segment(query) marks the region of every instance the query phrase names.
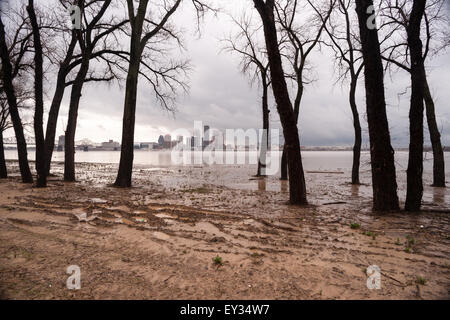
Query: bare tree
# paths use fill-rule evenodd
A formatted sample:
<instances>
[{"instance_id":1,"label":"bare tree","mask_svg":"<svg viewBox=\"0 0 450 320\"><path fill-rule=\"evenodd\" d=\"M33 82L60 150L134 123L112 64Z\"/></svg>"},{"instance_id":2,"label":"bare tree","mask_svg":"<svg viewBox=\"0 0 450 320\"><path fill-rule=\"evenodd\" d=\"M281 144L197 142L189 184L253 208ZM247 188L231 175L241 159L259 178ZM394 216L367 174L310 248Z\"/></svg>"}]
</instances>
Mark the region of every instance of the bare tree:
<instances>
[{"instance_id":1,"label":"bare tree","mask_svg":"<svg viewBox=\"0 0 450 320\"><path fill-rule=\"evenodd\" d=\"M356 0L356 10L358 18L362 51L364 62L364 70L366 94L367 117L369 129L372 175L373 201L373 210L378 211L399 210L399 205L397 191L396 174L394 160L394 151L391 145L388 122L386 112L386 106L384 89L383 68L380 50L380 45L377 28L369 23L372 18L373 0Z\"/></svg>"},{"instance_id":2,"label":"bare tree","mask_svg":"<svg viewBox=\"0 0 450 320\"><path fill-rule=\"evenodd\" d=\"M263 119L263 133L260 146L260 152L256 176L265 176L265 171L266 157L268 145L269 121L268 91L270 86L269 65L266 52L258 43L258 37L261 27L252 26L251 18L244 15L239 21L233 18L232 19L234 23L238 28L236 35L232 36L225 40L225 50L239 54L241 59L240 64L241 72L250 78L251 83L257 82L262 90L261 104Z\"/></svg>"},{"instance_id":3,"label":"bare tree","mask_svg":"<svg viewBox=\"0 0 450 320\"><path fill-rule=\"evenodd\" d=\"M69 107L69 112L67 125L65 133L65 142L64 181L75 181L75 136L78 112L83 87L86 82L95 81L111 81L117 77L111 69L107 67L106 72L96 75L94 70L90 72L90 63L92 59L97 58L112 51L114 46L107 41L110 35L115 40L114 36L111 35L126 24L128 20L124 20L119 22L110 16L106 18L105 14L111 3L111 0L94 0L85 4L84 1L79 1L80 8L84 19L84 24L81 29L75 31L80 49L80 54L72 56L76 59L75 63L79 63L79 68L74 79L66 83L66 85L72 85Z\"/></svg>"},{"instance_id":4,"label":"bare tree","mask_svg":"<svg viewBox=\"0 0 450 320\"><path fill-rule=\"evenodd\" d=\"M423 56L422 55L422 42L420 38L421 21L424 14L426 0L414 0L407 30L407 38L411 59L411 103L409 116L410 120L410 135L409 156L407 172L407 192L405 206L405 210L410 211L416 211L420 210L423 192L423 183L422 179L423 169L423 136L424 86L425 80Z\"/></svg>"},{"instance_id":5,"label":"bare tree","mask_svg":"<svg viewBox=\"0 0 450 320\"><path fill-rule=\"evenodd\" d=\"M425 61L434 55L438 54L447 48L450 43L449 39L450 33L449 25L450 23L448 15L445 12L445 0L428 0L425 6L424 18L422 20L421 37L425 39L425 43L422 50L422 55L424 62L424 68L423 72L425 76L424 85L424 98L426 110L427 121L433 153L433 186L438 187L445 187L445 164L441 138L436 119L434 102L427 79L425 67ZM380 17L384 21L381 26L386 36L383 45L383 59L387 62L387 66L391 71L397 68L404 70L410 73L412 72L411 61L411 52L407 42L409 21L411 16L412 2L405 0L382 0L380 10Z\"/></svg>"},{"instance_id":6,"label":"bare tree","mask_svg":"<svg viewBox=\"0 0 450 320\"><path fill-rule=\"evenodd\" d=\"M34 123L36 154L37 187L46 187L46 180L45 149L45 144L43 126L43 111L44 113L43 90L43 51L41 42L40 27L37 19L33 0L28 0L27 11L29 16L33 37L34 59L34 76L35 80L34 85L34 98L35 102Z\"/></svg>"},{"instance_id":7,"label":"bare tree","mask_svg":"<svg viewBox=\"0 0 450 320\"><path fill-rule=\"evenodd\" d=\"M7 98L9 108L8 108L15 133L17 142L19 166L23 183L33 183L33 178L29 166L27 152L27 147L17 101L17 97L15 91L13 81L24 66L24 57L30 46L29 42L32 35L31 33L23 32L27 20L23 17L12 34L14 35L8 47L6 40L6 35L5 26L3 22L3 12L0 12L0 56L2 64L2 73L3 89Z\"/></svg>"},{"instance_id":8,"label":"bare tree","mask_svg":"<svg viewBox=\"0 0 450 320\"><path fill-rule=\"evenodd\" d=\"M52 60L54 65L57 65L57 73L55 87L48 115L45 137L46 159L46 174L50 174L51 161L54 149L58 116L65 90L68 85L66 79L72 70L74 70L81 63L81 59L73 60L73 56L77 41L77 37L73 28L71 29L64 27L67 21L67 13L70 5L78 4L78 0L70 1L60 1L59 4L58 10L53 17L58 23L58 27L54 28L55 32L55 37L58 37L60 43L63 48L63 52L59 57L57 53ZM63 21L58 20L59 16L63 16L64 17ZM67 33L69 35L69 39L65 38Z\"/></svg>"},{"instance_id":9,"label":"bare tree","mask_svg":"<svg viewBox=\"0 0 450 320\"><path fill-rule=\"evenodd\" d=\"M267 53L269 62L273 93L277 104L277 108L280 118L282 124L285 141L285 146L287 154L290 194L290 200L291 204L307 204L305 179L303 169L300 147L299 135L294 110L291 103L285 77L285 73L282 66L282 59L279 46L277 30L275 19L275 4L274 0L253 0L255 6L261 18L263 24Z\"/></svg>"},{"instance_id":10,"label":"bare tree","mask_svg":"<svg viewBox=\"0 0 450 320\"><path fill-rule=\"evenodd\" d=\"M310 16L301 15L301 8L298 0L292 1L275 1L275 9L277 14L278 22L281 25L282 33L286 35L287 40L287 49L284 55L290 64L293 72L287 76L293 80L296 91L293 104L295 120L297 124L298 122L300 107L304 91L305 85L310 82L307 75L308 58L313 50L321 41L321 36L327 22L334 6L334 0L327 0L323 2L324 8L319 7L307 0L308 4L304 11L311 10ZM287 164L286 149L283 150L281 165L281 180L287 180ZM302 18L302 24L298 22Z\"/></svg>"},{"instance_id":11,"label":"bare tree","mask_svg":"<svg viewBox=\"0 0 450 320\"><path fill-rule=\"evenodd\" d=\"M0 94L0 178L7 178L8 174L7 175L7 170L4 151L3 136L3 132L8 129L13 127L9 119L9 110L7 102L6 97L5 98L1 92Z\"/></svg>"},{"instance_id":12,"label":"bare tree","mask_svg":"<svg viewBox=\"0 0 450 320\"><path fill-rule=\"evenodd\" d=\"M353 149L353 156L351 184L360 184L359 173L362 138L361 125L356 100L356 91L359 77L364 66L360 47L359 35L352 29L356 22L351 13L353 6L353 1L349 0L338 0L336 7L325 26L325 28L330 40L328 44L334 52L335 61L339 71L338 80L342 81L349 80L349 103L353 118L353 126L355 139ZM326 21L323 17L321 21Z\"/></svg>"},{"instance_id":13,"label":"bare tree","mask_svg":"<svg viewBox=\"0 0 450 320\"><path fill-rule=\"evenodd\" d=\"M3 88L3 77L0 76L0 178L8 178L7 170L4 152L3 137L3 133L7 130L14 127L13 126L10 118L9 109L7 98ZM18 109L23 110L29 109L27 103L33 96L32 92L22 84L22 81L18 81L14 84L15 96L16 94ZM25 122L23 125L25 127L29 124Z\"/></svg>"},{"instance_id":14,"label":"bare tree","mask_svg":"<svg viewBox=\"0 0 450 320\"><path fill-rule=\"evenodd\" d=\"M58 116L65 89L72 86L73 98L71 93L72 110L69 130L72 134L74 139L76 125L75 106L80 101L83 83L94 81L110 81L119 77L111 66L116 60L110 56L111 52L120 52L117 38L113 31L121 28L126 24L126 20L120 22L114 17L110 15L98 23L91 23L98 14L102 17L106 14L106 9L102 11L102 6L109 7L112 1L105 2L97 0L86 3L85 0L60 1L56 11L52 17L54 24L46 27L52 30L57 41L61 49L52 54L47 56L51 64L56 67L57 73L54 92L49 111L45 136L46 158L46 168L47 176L50 172L51 160L54 149ZM73 6L78 6L84 18L82 30L66 27L70 11ZM99 72L89 69L91 59L102 60L106 56L107 66ZM67 164L73 173L66 176L73 176L73 179L66 179L71 182L74 178L74 163L69 154ZM90 33L91 40L86 37ZM114 41L109 41L112 37Z\"/></svg>"},{"instance_id":15,"label":"bare tree","mask_svg":"<svg viewBox=\"0 0 450 320\"><path fill-rule=\"evenodd\" d=\"M149 0L140 0L136 9L134 0L127 0L129 22L131 30L126 82L123 120L121 153L118 174L114 185L120 187L131 187L133 160L135 119L138 78L140 74L149 82L157 98L162 106L167 109L172 109L177 88L187 89L186 85L180 77L188 70L188 62L177 62L171 61L167 64L167 51L160 47L174 39L181 47L182 45L179 35L168 22L180 6L182 0L166 0L162 1L150 10L149 5ZM198 0L189 0L194 4L198 20L204 12L213 9L203 2ZM161 66L156 63L143 63L146 54L159 55L160 61L166 59L165 65ZM141 65L145 67L146 71L140 71ZM159 16L153 12L159 12ZM151 16L148 11L153 13Z\"/></svg>"}]
</instances>

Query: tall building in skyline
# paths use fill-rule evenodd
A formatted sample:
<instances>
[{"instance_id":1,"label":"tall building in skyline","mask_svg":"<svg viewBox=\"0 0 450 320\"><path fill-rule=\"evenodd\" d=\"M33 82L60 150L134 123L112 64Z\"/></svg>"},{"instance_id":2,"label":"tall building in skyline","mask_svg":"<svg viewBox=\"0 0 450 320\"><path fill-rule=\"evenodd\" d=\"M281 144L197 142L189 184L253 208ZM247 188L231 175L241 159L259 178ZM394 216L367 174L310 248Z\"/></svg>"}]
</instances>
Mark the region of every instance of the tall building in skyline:
<instances>
[{"instance_id":1,"label":"tall building in skyline","mask_svg":"<svg viewBox=\"0 0 450 320\"><path fill-rule=\"evenodd\" d=\"M161 134L158 139L158 144L161 146L163 146L164 142L164 138Z\"/></svg>"},{"instance_id":2,"label":"tall building in skyline","mask_svg":"<svg viewBox=\"0 0 450 320\"><path fill-rule=\"evenodd\" d=\"M203 138L205 142L210 140L209 136L210 134L209 129L210 131L210 129L209 125L205 125L204 127Z\"/></svg>"},{"instance_id":3,"label":"tall building in skyline","mask_svg":"<svg viewBox=\"0 0 450 320\"><path fill-rule=\"evenodd\" d=\"M58 139L57 151L64 151L65 141L65 135L60 135Z\"/></svg>"},{"instance_id":4,"label":"tall building in skyline","mask_svg":"<svg viewBox=\"0 0 450 320\"><path fill-rule=\"evenodd\" d=\"M173 144L172 146L171 136L170 134L166 134L164 137L164 141L163 146L165 149L169 149L172 148Z\"/></svg>"}]
</instances>

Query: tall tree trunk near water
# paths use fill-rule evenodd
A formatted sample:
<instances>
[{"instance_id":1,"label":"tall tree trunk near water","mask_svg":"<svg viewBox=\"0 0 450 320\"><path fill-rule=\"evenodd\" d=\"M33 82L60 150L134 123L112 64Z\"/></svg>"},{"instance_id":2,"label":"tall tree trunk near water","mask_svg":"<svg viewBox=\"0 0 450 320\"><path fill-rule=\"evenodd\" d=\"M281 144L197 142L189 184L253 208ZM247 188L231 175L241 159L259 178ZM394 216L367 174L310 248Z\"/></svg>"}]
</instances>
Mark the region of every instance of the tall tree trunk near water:
<instances>
[{"instance_id":1,"label":"tall tree trunk near water","mask_svg":"<svg viewBox=\"0 0 450 320\"><path fill-rule=\"evenodd\" d=\"M10 115L16 137L19 165L22 181L25 183L33 183L33 178L29 166L27 155L27 146L24 134L23 127L19 113L16 97L12 80L12 67L6 42L4 25L0 14L0 56L2 64L3 84L3 88L6 94L9 108Z\"/></svg>"},{"instance_id":2,"label":"tall tree trunk near water","mask_svg":"<svg viewBox=\"0 0 450 320\"><path fill-rule=\"evenodd\" d=\"M309 5L313 10L315 16L307 17L301 16L302 10L307 9L301 6L300 1L288 1L284 3L280 1L272 1L276 8L277 22L281 27L283 41L283 47L289 48L284 54L284 58L292 65L294 73L292 75L295 80L297 87L297 91L293 106L296 125L298 124L299 111L304 89L305 81L303 75L308 57L317 44L319 44L322 33L326 28L326 25L335 6L335 0L324 3L320 3L321 8L317 7L315 1L307 1ZM286 180L288 175L287 149L283 147L283 152L281 162L281 180ZM299 25L295 20L301 20L303 25ZM272 4L269 2L265 2L267 6ZM307 24L308 28L304 28Z\"/></svg>"},{"instance_id":3,"label":"tall tree trunk near water","mask_svg":"<svg viewBox=\"0 0 450 320\"><path fill-rule=\"evenodd\" d=\"M34 119L35 144L36 146L35 156L36 162L37 180L36 187L46 187L47 181L46 181L45 146L43 127L43 113L44 109L43 100L43 55L39 28L34 8L34 0L29 0L27 8L26 8L30 19L33 35L34 59L35 80L34 87L35 108Z\"/></svg>"},{"instance_id":4,"label":"tall tree trunk near water","mask_svg":"<svg viewBox=\"0 0 450 320\"><path fill-rule=\"evenodd\" d=\"M55 145L55 139L57 124L58 117L60 108L64 94L65 88L65 75L62 81L62 83L60 79L61 75L58 73L57 81L55 91L50 108L47 122L45 139L46 151L45 159L46 163L46 175L48 176L50 173L51 165L51 161Z\"/></svg>"},{"instance_id":5,"label":"tall tree trunk near water","mask_svg":"<svg viewBox=\"0 0 450 320\"><path fill-rule=\"evenodd\" d=\"M277 104L277 108L282 125L285 139L285 146L287 154L290 194L290 204L307 204L306 188L301 156L299 136L293 108L289 96L284 74L277 36L277 31L274 16L274 0L254 0L254 4L260 15L263 25L267 52L269 60L273 92Z\"/></svg>"},{"instance_id":6,"label":"tall tree trunk near water","mask_svg":"<svg viewBox=\"0 0 450 320\"><path fill-rule=\"evenodd\" d=\"M268 95L268 88L269 86L267 82L267 75L263 73L261 76L263 90L262 101L263 126L263 131L261 144L260 148L260 156L258 164L257 176L266 176L266 172L265 168L267 163L267 151L269 143L268 141L269 137L269 118Z\"/></svg>"},{"instance_id":7,"label":"tall tree trunk near water","mask_svg":"<svg viewBox=\"0 0 450 320\"><path fill-rule=\"evenodd\" d=\"M384 1L386 2L382 9L386 21L385 26L391 25L390 30L385 30L385 34L392 39L391 34L402 28L405 34L399 37L395 37L385 49L386 55L382 58L387 62L389 67L398 67L410 73L412 72L411 62L412 60L408 41L404 39L410 32L410 21L412 10L411 4L414 1L396 1L394 7L390 1ZM423 48L422 52L423 64L425 64L427 57L436 55L443 51L449 45L447 25L448 25L447 12L444 8L444 4L448 0L426 1L421 27L423 28L420 36L423 38ZM428 126L433 152L433 182L432 186L441 187L445 187L445 166L440 134L437 126L435 112L434 104L427 81L427 76L424 68L423 73L425 78L424 83L424 96Z\"/></svg>"},{"instance_id":8,"label":"tall tree trunk near water","mask_svg":"<svg viewBox=\"0 0 450 320\"><path fill-rule=\"evenodd\" d=\"M369 132L371 155L372 180L373 196L373 210L378 211L399 210L399 205L397 193L396 172L394 162L394 151L391 145L386 109L383 74L383 67L380 52L380 46L377 29L368 27L371 16L368 12L369 7L373 7L373 0L356 0L356 10L358 17L361 43L364 62L364 69L366 96L367 116Z\"/></svg>"},{"instance_id":9,"label":"tall tree trunk near water","mask_svg":"<svg viewBox=\"0 0 450 320\"><path fill-rule=\"evenodd\" d=\"M297 82L297 90L296 97L294 101L294 115L296 123L298 125L299 111L304 89L303 84L302 70L297 70L297 76L296 74ZM281 180L287 180L288 178L288 174L287 155L286 148L283 148L283 150L281 160Z\"/></svg>"},{"instance_id":10,"label":"tall tree trunk near water","mask_svg":"<svg viewBox=\"0 0 450 320\"><path fill-rule=\"evenodd\" d=\"M431 95L429 86L426 77L425 71L424 69L425 78L424 97L428 127L430 135L430 140L432 145L433 155L433 187L445 187L445 167L444 154L441 142L441 136L437 124L435 114L435 108L433 99Z\"/></svg>"},{"instance_id":11,"label":"tall tree trunk near water","mask_svg":"<svg viewBox=\"0 0 450 320\"><path fill-rule=\"evenodd\" d=\"M405 206L405 211L416 211L420 210L423 193L423 183L422 179L423 169L423 123L424 101L425 78L423 57L422 54L422 43L420 39L420 27L425 8L425 4L426 0L414 0L407 31L408 37L408 46L410 50L411 62L411 101L409 117L410 121L410 134L409 155L407 173L407 192Z\"/></svg>"},{"instance_id":12,"label":"tall tree trunk near water","mask_svg":"<svg viewBox=\"0 0 450 320\"><path fill-rule=\"evenodd\" d=\"M138 80L141 56L142 51L140 47L140 41L142 34L143 17L145 14L145 8L143 8L144 13L135 17L136 21L136 25L132 25L132 31L130 41L130 56L128 72L126 82L123 121L121 151L118 174L116 179L114 185L118 187L131 187L134 152L134 140L135 118ZM138 14L141 7L139 5Z\"/></svg>"},{"instance_id":13,"label":"tall tree trunk near water","mask_svg":"<svg viewBox=\"0 0 450 320\"><path fill-rule=\"evenodd\" d=\"M123 120L121 152L118 173L114 185L118 187L131 187L134 152L134 141L135 119L138 78L139 74L142 55L148 41L162 30L163 30L170 17L175 13L182 0L176 0L169 8L165 8L165 12L159 23L151 23L153 29L149 31L147 27L143 36L143 30L144 22L149 22L146 18L148 0L141 0L136 11L133 0L127 0L128 12L131 27L130 46L128 72L126 82ZM202 4L197 1L197 4Z\"/></svg>"},{"instance_id":14,"label":"tall tree trunk near water","mask_svg":"<svg viewBox=\"0 0 450 320\"><path fill-rule=\"evenodd\" d=\"M335 52L335 58L340 70L340 78L345 80L347 73L350 77L349 98L349 103L353 119L354 136L353 157L351 180L352 185L356 185L360 184L359 174L360 164L360 157L362 140L361 127L356 101L356 91L358 79L363 66L361 59L359 45L360 45L359 36L353 32L353 21L350 12L354 1L350 0L340 0L335 2L336 6L333 11L337 13L338 20L334 21L337 18L330 17L330 21L329 26L325 26L325 29L328 34Z\"/></svg>"},{"instance_id":15,"label":"tall tree trunk near water","mask_svg":"<svg viewBox=\"0 0 450 320\"><path fill-rule=\"evenodd\" d=\"M352 113L353 117L353 123L355 139L353 149L353 155L352 172L351 183L355 185L360 184L359 176L360 160L361 149L362 139L361 128L358 111L356 103L356 90L357 80L352 76L350 87L349 96L349 100Z\"/></svg>"},{"instance_id":16,"label":"tall tree trunk near water","mask_svg":"<svg viewBox=\"0 0 450 320\"><path fill-rule=\"evenodd\" d=\"M3 179L8 177L4 151L3 134L2 130L1 132L0 130L0 178Z\"/></svg>"},{"instance_id":17,"label":"tall tree trunk near water","mask_svg":"<svg viewBox=\"0 0 450 320\"><path fill-rule=\"evenodd\" d=\"M67 53L65 58L60 64L59 68L56 82L56 86L51 105L49 111L48 117L45 137L46 155L46 171L47 177L50 173L51 161L54 149L57 124L58 117L60 108L64 94L66 85L66 77L68 72L69 64L72 58L77 39L73 33L72 39L69 45Z\"/></svg>"},{"instance_id":18,"label":"tall tree trunk near water","mask_svg":"<svg viewBox=\"0 0 450 320\"><path fill-rule=\"evenodd\" d=\"M81 64L75 80L72 86L69 108L68 120L65 135L65 143L64 150L65 154L64 167L64 181L73 182L75 181L75 137L79 105L82 94L82 90L87 73L89 69L90 59L91 52L86 52L83 57L83 60Z\"/></svg>"},{"instance_id":19,"label":"tall tree trunk near water","mask_svg":"<svg viewBox=\"0 0 450 320\"><path fill-rule=\"evenodd\" d=\"M285 146L284 144L281 159L281 175L280 180L288 180L288 170L287 159L287 155Z\"/></svg>"},{"instance_id":20,"label":"tall tree trunk near water","mask_svg":"<svg viewBox=\"0 0 450 320\"><path fill-rule=\"evenodd\" d=\"M90 21L86 21L83 29L72 31L72 37L76 37L81 51L78 60L69 65L71 58L71 52L67 53L65 61L68 65L64 68L66 72L61 75L60 83L65 82L64 77L71 68L75 65L80 65L76 76L74 80L66 83L72 85L69 108L69 112L67 125L65 133L65 144L64 181L72 182L75 181L75 140L78 112L84 84L90 81L109 81L114 79L114 75L108 77L106 73L100 77L93 75L87 77L90 65L90 60L94 58L102 57L103 54L110 53L115 54L114 50L110 48L111 44L107 44L107 37L122 26L128 21L115 21L113 17L111 22L101 21L113 0L103 0L92 16ZM54 114L55 126L59 106L56 106ZM51 161L51 151L46 161ZM62 98L62 91L56 99ZM101 49L97 46L103 42ZM52 137L48 137L54 141L54 132ZM69 46L69 51L74 49ZM81 0L80 5L84 4ZM74 45L72 41L70 45Z\"/></svg>"},{"instance_id":21,"label":"tall tree trunk near water","mask_svg":"<svg viewBox=\"0 0 450 320\"><path fill-rule=\"evenodd\" d=\"M138 76L140 60L138 53L132 50L126 84L123 121L122 136L121 154L118 174L114 185L121 187L131 187L132 172L134 153L134 136L135 122L136 100L137 94Z\"/></svg>"}]
</instances>

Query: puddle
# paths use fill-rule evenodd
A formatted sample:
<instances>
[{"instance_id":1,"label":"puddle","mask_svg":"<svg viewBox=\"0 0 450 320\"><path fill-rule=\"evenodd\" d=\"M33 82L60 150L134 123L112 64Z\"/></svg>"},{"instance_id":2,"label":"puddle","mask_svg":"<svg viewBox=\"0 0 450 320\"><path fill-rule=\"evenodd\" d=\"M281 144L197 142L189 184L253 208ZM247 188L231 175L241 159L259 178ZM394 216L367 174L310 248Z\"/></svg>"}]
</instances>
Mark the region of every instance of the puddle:
<instances>
[{"instance_id":1,"label":"puddle","mask_svg":"<svg viewBox=\"0 0 450 320\"><path fill-rule=\"evenodd\" d=\"M92 201L90 202L97 203L107 203L107 200L99 198L92 198L88 200Z\"/></svg>"}]
</instances>

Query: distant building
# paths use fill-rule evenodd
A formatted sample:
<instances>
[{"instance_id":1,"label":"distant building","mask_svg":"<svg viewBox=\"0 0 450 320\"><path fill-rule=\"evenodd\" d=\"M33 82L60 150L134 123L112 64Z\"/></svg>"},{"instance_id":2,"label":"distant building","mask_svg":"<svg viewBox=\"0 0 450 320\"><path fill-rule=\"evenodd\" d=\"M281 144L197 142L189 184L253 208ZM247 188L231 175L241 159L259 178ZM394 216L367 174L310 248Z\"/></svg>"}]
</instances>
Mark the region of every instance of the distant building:
<instances>
[{"instance_id":1,"label":"distant building","mask_svg":"<svg viewBox=\"0 0 450 320\"><path fill-rule=\"evenodd\" d=\"M161 134L158 139L158 144L162 147L164 143L164 138Z\"/></svg>"},{"instance_id":2,"label":"distant building","mask_svg":"<svg viewBox=\"0 0 450 320\"><path fill-rule=\"evenodd\" d=\"M60 135L58 139L57 151L64 151L65 141L65 135Z\"/></svg>"},{"instance_id":3,"label":"distant building","mask_svg":"<svg viewBox=\"0 0 450 320\"><path fill-rule=\"evenodd\" d=\"M209 138L210 134L209 132L210 128L209 125L205 125L204 128L204 141L206 142L210 141L210 136Z\"/></svg>"},{"instance_id":4,"label":"distant building","mask_svg":"<svg viewBox=\"0 0 450 320\"><path fill-rule=\"evenodd\" d=\"M166 149L170 149L172 146L171 135L167 134L164 136L164 140L163 147Z\"/></svg>"},{"instance_id":5,"label":"distant building","mask_svg":"<svg viewBox=\"0 0 450 320\"><path fill-rule=\"evenodd\" d=\"M191 147L192 149L192 144L191 146L192 142L191 143L192 139L191 137L187 137L186 140L186 147L190 149Z\"/></svg>"},{"instance_id":6,"label":"distant building","mask_svg":"<svg viewBox=\"0 0 450 320\"><path fill-rule=\"evenodd\" d=\"M109 142L102 142L101 145L100 149L102 150L109 151L116 151L120 149L120 143L116 142L112 140L107 141Z\"/></svg>"},{"instance_id":7,"label":"distant building","mask_svg":"<svg viewBox=\"0 0 450 320\"><path fill-rule=\"evenodd\" d=\"M190 139L190 146L192 150L194 150L196 146L196 137L194 136L193 135Z\"/></svg>"},{"instance_id":8,"label":"distant building","mask_svg":"<svg viewBox=\"0 0 450 320\"><path fill-rule=\"evenodd\" d=\"M158 143L152 142L143 142L141 143L140 144L140 149L147 149L151 150L159 148L158 147Z\"/></svg>"},{"instance_id":9,"label":"distant building","mask_svg":"<svg viewBox=\"0 0 450 320\"><path fill-rule=\"evenodd\" d=\"M205 125L203 129L204 129L202 141L202 149L204 149L211 143L210 136L210 129L209 125Z\"/></svg>"}]
</instances>

